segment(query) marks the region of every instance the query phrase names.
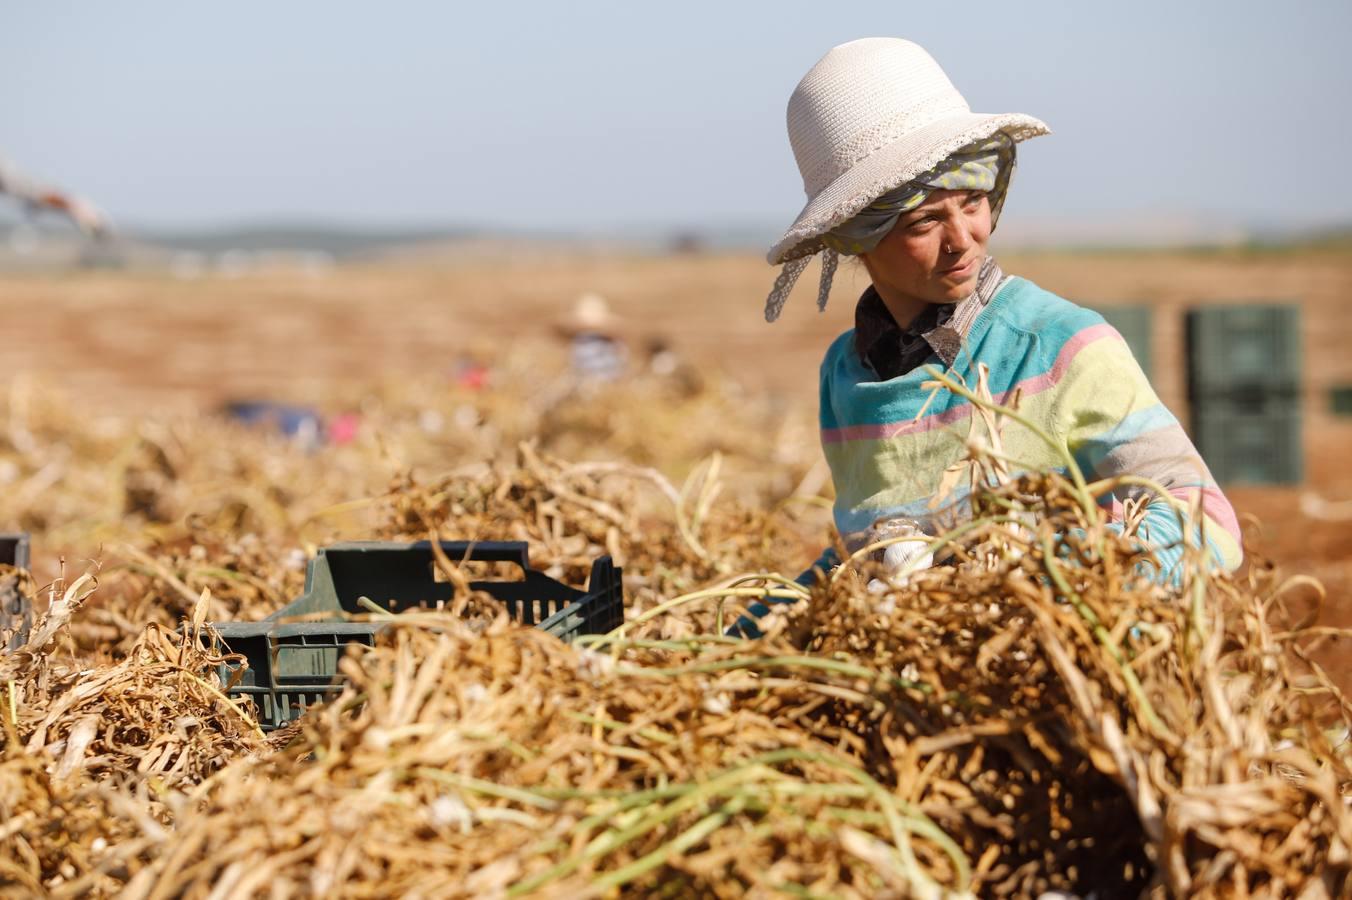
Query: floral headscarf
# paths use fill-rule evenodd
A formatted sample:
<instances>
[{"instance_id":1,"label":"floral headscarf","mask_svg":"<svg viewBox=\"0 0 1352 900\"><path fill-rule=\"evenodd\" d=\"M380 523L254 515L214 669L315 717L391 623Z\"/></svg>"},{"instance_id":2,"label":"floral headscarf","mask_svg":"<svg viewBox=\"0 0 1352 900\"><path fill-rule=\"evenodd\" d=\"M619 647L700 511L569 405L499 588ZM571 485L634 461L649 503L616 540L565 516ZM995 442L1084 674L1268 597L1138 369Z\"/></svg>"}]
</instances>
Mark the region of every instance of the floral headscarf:
<instances>
[{"instance_id":1,"label":"floral headscarf","mask_svg":"<svg viewBox=\"0 0 1352 900\"><path fill-rule=\"evenodd\" d=\"M934 190L975 190L988 192L993 229L998 218L1015 165L1015 143L1005 132L997 132L992 136L959 149L930 170L881 196L849 220L823 235L823 267L817 307L824 310L839 255L851 256L872 251L891 230L902 215L919 207ZM777 319L785 301L810 257L805 257L786 264L767 299L765 313L768 322Z\"/></svg>"}]
</instances>

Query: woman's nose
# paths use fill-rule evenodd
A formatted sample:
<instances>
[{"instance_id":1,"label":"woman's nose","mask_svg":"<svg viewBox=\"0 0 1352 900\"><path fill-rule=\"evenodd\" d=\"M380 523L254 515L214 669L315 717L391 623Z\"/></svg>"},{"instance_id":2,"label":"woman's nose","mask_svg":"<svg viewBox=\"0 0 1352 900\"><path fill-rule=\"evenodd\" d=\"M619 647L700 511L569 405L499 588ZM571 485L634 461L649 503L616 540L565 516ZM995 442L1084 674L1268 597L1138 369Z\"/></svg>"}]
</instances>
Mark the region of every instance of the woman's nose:
<instances>
[{"instance_id":1,"label":"woman's nose","mask_svg":"<svg viewBox=\"0 0 1352 900\"><path fill-rule=\"evenodd\" d=\"M958 215L948 219L945 226L944 241L944 249L950 253L963 253L972 245L972 236L964 215Z\"/></svg>"}]
</instances>

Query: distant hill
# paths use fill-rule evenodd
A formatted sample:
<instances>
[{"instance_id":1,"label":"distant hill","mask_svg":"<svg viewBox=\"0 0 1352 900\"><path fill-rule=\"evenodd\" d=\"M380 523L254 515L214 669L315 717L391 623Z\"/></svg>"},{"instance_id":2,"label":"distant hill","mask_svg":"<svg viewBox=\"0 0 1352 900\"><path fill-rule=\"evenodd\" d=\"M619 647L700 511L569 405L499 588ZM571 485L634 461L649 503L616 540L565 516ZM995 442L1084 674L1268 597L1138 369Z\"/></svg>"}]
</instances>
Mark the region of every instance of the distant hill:
<instances>
[{"instance_id":1,"label":"distant hill","mask_svg":"<svg viewBox=\"0 0 1352 900\"><path fill-rule=\"evenodd\" d=\"M169 268L180 274L198 274L213 270L236 273L259 267L298 265L310 266L362 260L425 261L440 259L491 258L522 253L631 252L637 244L619 241L600 244L593 238L490 231L466 227L368 228L272 224L215 229L181 230L121 228L109 240L93 241L58 222L0 221L0 269L21 270L71 267L140 268Z\"/></svg>"},{"instance_id":2,"label":"distant hill","mask_svg":"<svg viewBox=\"0 0 1352 900\"><path fill-rule=\"evenodd\" d=\"M1324 249L1341 249L1352 250L1352 224L1338 228L1324 229L1310 233L1301 243Z\"/></svg>"},{"instance_id":3,"label":"distant hill","mask_svg":"<svg viewBox=\"0 0 1352 900\"><path fill-rule=\"evenodd\" d=\"M302 225L269 225L216 229L190 230L131 230L128 235L141 243L177 251L217 254L233 251L251 253L325 253L339 259L375 255L383 251L415 245L443 243L482 237L482 231L470 228L401 228L381 229Z\"/></svg>"},{"instance_id":4,"label":"distant hill","mask_svg":"<svg viewBox=\"0 0 1352 900\"><path fill-rule=\"evenodd\" d=\"M763 252L780 234L774 227L751 225L708 227L647 227L566 232L542 232L462 226L377 228L293 223L267 223L220 228L182 229L124 227L108 242L91 242L64 222L43 217L31 222L0 214L0 270L47 269L81 266L171 269L181 275L215 271L234 273L260 267L300 265L310 267L350 261L381 260L397 264L496 258L682 252ZM1251 227L1200 217L1137 214L1132 216L1107 216L1091 221L1013 217L1002 225L997 239L1000 250L1093 251L1151 249L1245 249L1281 251L1309 248L1335 252L1352 251L1352 224Z\"/></svg>"}]
</instances>

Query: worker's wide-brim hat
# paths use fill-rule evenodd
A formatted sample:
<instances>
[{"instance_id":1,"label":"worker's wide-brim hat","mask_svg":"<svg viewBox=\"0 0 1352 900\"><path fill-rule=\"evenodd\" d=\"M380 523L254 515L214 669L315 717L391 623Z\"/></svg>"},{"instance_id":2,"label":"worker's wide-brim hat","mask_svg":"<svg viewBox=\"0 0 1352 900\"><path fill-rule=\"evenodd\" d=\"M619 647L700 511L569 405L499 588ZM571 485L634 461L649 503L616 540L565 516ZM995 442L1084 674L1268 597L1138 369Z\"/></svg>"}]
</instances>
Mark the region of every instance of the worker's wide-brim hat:
<instances>
[{"instance_id":1,"label":"worker's wide-brim hat","mask_svg":"<svg viewBox=\"0 0 1352 900\"><path fill-rule=\"evenodd\" d=\"M1020 113L974 113L934 59L924 49L909 41L893 38L865 38L834 47L803 77L789 100L787 115L789 137L808 199L794 223L766 256L772 265L811 255L824 248L820 236L850 219L883 194L923 174L958 149L1003 131L1017 142L1051 132L1039 119Z\"/></svg>"},{"instance_id":2,"label":"worker's wide-brim hat","mask_svg":"<svg viewBox=\"0 0 1352 900\"><path fill-rule=\"evenodd\" d=\"M554 326L557 331L566 335L571 335L588 333L609 334L615 331L621 323L619 316L612 312L608 303L600 294L586 293L579 297L569 313L555 320Z\"/></svg>"}]
</instances>

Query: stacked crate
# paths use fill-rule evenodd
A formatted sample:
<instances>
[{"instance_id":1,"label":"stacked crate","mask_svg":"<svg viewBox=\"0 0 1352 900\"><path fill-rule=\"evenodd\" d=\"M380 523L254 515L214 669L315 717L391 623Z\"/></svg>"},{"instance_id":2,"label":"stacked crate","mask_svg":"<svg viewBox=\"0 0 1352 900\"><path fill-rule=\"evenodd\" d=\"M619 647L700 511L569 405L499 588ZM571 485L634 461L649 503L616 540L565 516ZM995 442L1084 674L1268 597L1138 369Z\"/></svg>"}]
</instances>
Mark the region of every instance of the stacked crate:
<instances>
[{"instance_id":1,"label":"stacked crate","mask_svg":"<svg viewBox=\"0 0 1352 900\"><path fill-rule=\"evenodd\" d=\"M1096 306L1090 307L1103 316L1106 322L1121 334L1141 368L1153 383L1152 309L1146 305Z\"/></svg>"},{"instance_id":2,"label":"stacked crate","mask_svg":"<svg viewBox=\"0 0 1352 900\"><path fill-rule=\"evenodd\" d=\"M1339 417L1352 417L1352 385L1336 385L1329 390L1329 412L1333 415Z\"/></svg>"},{"instance_id":3,"label":"stacked crate","mask_svg":"<svg viewBox=\"0 0 1352 900\"><path fill-rule=\"evenodd\" d=\"M1291 305L1257 305L1195 309L1187 314L1188 390L1193 440L1219 483L1294 484L1303 478L1303 456L1301 434L1301 369L1299 308Z\"/></svg>"}]
</instances>

